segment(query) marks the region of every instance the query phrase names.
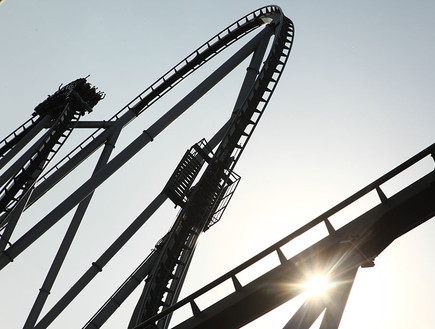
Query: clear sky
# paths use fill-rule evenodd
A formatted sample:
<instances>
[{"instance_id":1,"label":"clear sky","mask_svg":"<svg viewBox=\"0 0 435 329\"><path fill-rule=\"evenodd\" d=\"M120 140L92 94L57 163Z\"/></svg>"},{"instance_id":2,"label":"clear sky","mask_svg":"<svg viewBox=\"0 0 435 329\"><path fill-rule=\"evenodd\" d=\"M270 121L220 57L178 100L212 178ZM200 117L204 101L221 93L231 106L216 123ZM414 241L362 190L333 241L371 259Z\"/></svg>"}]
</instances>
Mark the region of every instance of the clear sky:
<instances>
[{"instance_id":1,"label":"clear sky","mask_svg":"<svg viewBox=\"0 0 435 329\"><path fill-rule=\"evenodd\" d=\"M242 180L223 219L201 237L185 286L184 297L262 250L344 199L435 141L434 121L435 87L435 3L431 1L309 1L275 1L296 26L294 46L287 67L267 110L236 168ZM108 94L87 119L103 120L108 118L189 53L222 29L249 12L269 3L255 0L229 1L76 1L72 2L7 0L0 5L0 42L2 49L0 64L1 135L5 136L29 118L34 108L62 84L90 74L89 81ZM203 137L210 138L229 115L245 67L230 75L223 85L212 92L104 184L98 191L46 305L50 307L160 191L186 149ZM433 262L435 222L428 222L392 244L376 261L376 267L359 271L340 328L430 329L435 321L433 306L435 268ZM19 328L23 325L70 218L69 214L38 242L0 273L0 315L2 328ZM168 203L107 267L93 285L53 324L53 328L79 328L86 322L148 253L174 221L177 211ZM36 222L90 175L94 159L66 181L65 185L43 200L39 209L30 209L17 230L17 235ZM133 123L122 135L117 151L148 127L158 115L197 83L190 81ZM290 310L298 307L289 304L246 328L281 328L290 318ZM138 297L139 290L107 324L107 328L125 328ZM433 163L425 163L415 174L432 169ZM70 140L78 142L88 132L78 132ZM356 214L332 223L339 226Z\"/></svg>"}]
</instances>

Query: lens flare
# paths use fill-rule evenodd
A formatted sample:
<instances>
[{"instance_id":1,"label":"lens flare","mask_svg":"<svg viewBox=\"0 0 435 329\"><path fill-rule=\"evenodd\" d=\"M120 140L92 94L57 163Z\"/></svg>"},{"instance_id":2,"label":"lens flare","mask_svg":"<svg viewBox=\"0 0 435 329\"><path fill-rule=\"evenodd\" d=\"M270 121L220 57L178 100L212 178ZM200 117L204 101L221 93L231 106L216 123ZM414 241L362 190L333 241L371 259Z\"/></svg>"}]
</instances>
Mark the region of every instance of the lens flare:
<instances>
[{"instance_id":1,"label":"lens flare","mask_svg":"<svg viewBox=\"0 0 435 329\"><path fill-rule=\"evenodd\" d=\"M326 276L314 276L305 284L305 288L306 292L309 297L320 296L324 294L328 287L328 281Z\"/></svg>"}]
</instances>

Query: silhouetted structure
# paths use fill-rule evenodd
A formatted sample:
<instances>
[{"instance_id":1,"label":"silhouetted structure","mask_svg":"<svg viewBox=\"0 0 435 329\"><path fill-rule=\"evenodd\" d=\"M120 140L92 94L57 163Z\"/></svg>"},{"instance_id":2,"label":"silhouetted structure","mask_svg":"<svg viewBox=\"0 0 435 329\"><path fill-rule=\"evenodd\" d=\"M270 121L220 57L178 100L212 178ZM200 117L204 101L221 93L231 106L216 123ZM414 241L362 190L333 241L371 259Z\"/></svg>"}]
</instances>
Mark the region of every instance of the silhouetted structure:
<instances>
[{"instance_id":1,"label":"silhouetted structure","mask_svg":"<svg viewBox=\"0 0 435 329\"><path fill-rule=\"evenodd\" d=\"M265 251L193 295L176 303L201 233L219 221L240 179L234 168L262 115L281 76L292 46L294 29L291 21L275 6L266 6L249 14L225 29L189 55L107 121L78 122L79 118L91 110L104 95L81 78L62 88L34 109L34 116L0 143L0 168L15 160L1 175L0 214L1 232L0 269L9 264L67 213L77 206L72 220L26 322L25 328L47 328L168 198L181 209L172 228L156 245L154 249L124 283L89 321L84 328L99 328L143 280L145 285L127 328L167 328L173 312L187 303L191 304L194 316L175 328L233 328L246 324L301 292L298 288L286 294L273 294L268 287L283 280L304 281L303 268L321 265L334 278L350 282L334 290L335 309L325 301L308 301L289 322L286 328L308 328L321 312L326 309L322 328L337 328L354 278L359 267L373 265L372 260L393 240L434 215L433 172L389 199L380 190L380 184L435 150L433 146ZM224 77L250 56L251 60L244 81L228 122L207 142L204 138L187 151L162 191L52 308L39 320L42 309L94 193L98 187ZM259 32L215 71L111 160L111 155L121 130L174 87L224 49L261 27ZM20 215L100 147L102 151L92 176L13 244L8 243ZM336 232L327 218L373 189L379 193L381 204ZM279 247L323 221L326 225L330 235L288 261ZM281 262L280 266L243 287L235 275L271 252L276 252ZM42 174L49 162L74 128L89 128L95 130L92 134L49 170ZM203 311L197 307L194 299L227 280L233 280L235 292ZM32 144L44 128L48 130Z\"/></svg>"}]
</instances>

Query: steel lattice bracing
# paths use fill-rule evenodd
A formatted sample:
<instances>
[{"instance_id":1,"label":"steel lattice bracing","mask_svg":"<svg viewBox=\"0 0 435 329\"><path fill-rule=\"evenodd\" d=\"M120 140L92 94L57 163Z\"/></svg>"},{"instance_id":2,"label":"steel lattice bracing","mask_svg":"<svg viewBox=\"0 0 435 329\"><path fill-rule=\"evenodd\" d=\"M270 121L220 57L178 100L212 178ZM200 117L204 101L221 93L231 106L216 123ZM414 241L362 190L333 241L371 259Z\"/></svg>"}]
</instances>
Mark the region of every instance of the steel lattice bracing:
<instances>
[{"instance_id":1,"label":"steel lattice bracing","mask_svg":"<svg viewBox=\"0 0 435 329\"><path fill-rule=\"evenodd\" d=\"M0 268L5 267L38 239L71 210L77 206L70 224L25 324L25 328L46 328L88 284L147 220L168 198L182 208L172 229L157 245L155 249L103 307L88 323L85 327L100 327L133 289L146 278L146 285L129 327L138 325L164 308L171 306L177 299L200 234L219 221L239 181L239 177L233 170L262 115L280 78L290 53L293 39L293 24L277 6L267 6L248 14L219 33L184 59L107 121L96 121L78 124L74 127L95 129L93 133L49 170L33 181L18 214L36 204L39 199L100 147L104 145L97 164L91 177L69 196L0 254ZM151 141L155 139L162 131L248 57L251 58L242 86L228 121L208 142L204 141L192 148L182 160L162 192L156 198L91 266L83 275L43 318L39 319L41 312L94 193L99 186ZM258 33L194 89L112 159L111 155L121 130L179 83L230 45L254 31ZM28 125L43 125L36 120L19 127L15 144L20 144L29 130ZM56 94L36 112L58 112ZM5 142L1 149L6 156L14 146ZM162 328L168 326L168 317L157 325ZM206 166L202 174L198 176L202 166ZM66 124L70 130L75 126Z\"/></svg>"},{"instance_id":2,"label":"steel lattice bracing","mask_svg":"<svg viewBox=\"0 0 435 329\"><path fill-rule=\"evenodd\" d=\"M261 64L268 41L268 37L259 41L251 61L249 70L239 96L241 101L237 103L229 122L229 126L222 142L214 155L210 156L206 153L205 157L210 158L208 166L187 200L178 217L173 227L156 251L159 255L152 270L148 275L144 291L134 313L130 326L132 328L158 312L161 306L166 307L172 305L177 298L200 233L217 221L212 219L223 199L227 196L226 192L230 186L235 184L237 180L233 178L232 170L255 127L267 103L285 64L289 53L292 30L291 22L281 15L275 30L276 39L265 65L261 69ZM98 314L90 322L88 327L99 326ZM157 325L164 328L168 325L168 321L165 320ZM246 23L237 27L243 30ZM178 168L175 172L182 172Z\"/></svg>"},{"instance_id":3,"label":"steel lattice bracing","mask_svg":"<svg viewBox=\"0 0 435 329\"><path fill-rule=\"evenodd\" d=\"M267 6L248 14L216 35L186 57L107 121L78 122L79 116L90 110L102 96L81 79L61 89L35 110L35 116L0 142L0 168L5 168L0 177L3 187L0 220L4 230L0 242L0 270L14 260L70 211L74 210L73 217L26 321L25 328L44 328L56 326L55 320L101 271L165 201L169 200L181 208L174 224L152 251L86 324L85 328L100 328L135 289L144 283L143 290L127 328L167 328L173 312L189 302L194 315L175 328L233 328L242 326L302 292L299 288L277 296L270 287L283 282L299 283L305 280L303 269L321 265L334 279L350 283L333 289L334 309L327 300L308 300L291 318L285 328L309 328L321 312L325 311L321 329L337 328L359 266L372 266L374 258L395 239L434 215L433 172L388 199L380 189L380 185L413 163L434 152L434 146L429 148L273 246L191 296L176 303L201 234L218 222L241 178L234 172L235 166L254 131L278 83L291 50L294 32L293 24L277 6ZM188 150L160 193L81 276L44 316L40 316L60 269L93 196L100 185L152 141L177 118L238 66L250 58L244 80L227 123L207 141L203 139ZM112 156L113 150L123 129L186 78L227 48L252 32L256 35L203 81L116 155ZM10 235L22 212L38 204L39 199L92 154L102 148L91 178L83 181L80 186L24 234L8 245ZM370 191L377 191L382 203L342 228L335 230L327 218ZM284 244L320 223L326 224L330 235L301 253L287 259L280 249ZM278 267L247 284L241 284L237 276L239 272L270 253L276 253L281 263ZM47 172L46 166L74 128L93 129L92 133ZM200 295L230 279L236 288L234 293L202 310L194 302ZM23 149L43 129L48 127L48 131L32 148ZM21 149L25 156L18 157Z\"/></svg>"}]
</instances>

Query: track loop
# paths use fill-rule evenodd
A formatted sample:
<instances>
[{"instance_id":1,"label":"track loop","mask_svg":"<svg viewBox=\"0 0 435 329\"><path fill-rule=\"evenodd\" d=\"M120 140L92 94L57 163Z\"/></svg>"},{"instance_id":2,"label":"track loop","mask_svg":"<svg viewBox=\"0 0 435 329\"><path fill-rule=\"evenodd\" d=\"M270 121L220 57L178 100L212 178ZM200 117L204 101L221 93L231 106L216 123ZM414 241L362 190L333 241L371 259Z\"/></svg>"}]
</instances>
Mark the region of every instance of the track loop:
<instances>
[{"instance_id":1,"label":"track loop","mask_svg":"<svg viewBox=\"0 0 435 329\"><path fill-rule=\"evenodd\" d=\"M289 55L293 39L293 23L285 17L278 8L275 12L275 7L266 7L247 15L248 20L251 14L254 22L257 18L274 28L275 37L268 56L251 90L238 111L232 117L231 123L227 133L201 178L193 190L192 195L181 211L162 248L159 263L148 278L140 303L142 307L142 313L136 321L140 323L144 321L148 324L154 323L157 328L166 328L169 323L168 319L150 323L146 320L176 303L176 292L180 291L183 276L187 270L186 266L193 254L194 248L186 248L186 246L195 246L200 233L213 225L218 221L211 221L216 206L221 200L216 200L216 197L221 195L222 184L232 171L261 117L281 76ZM136 328L147 328L145 324Z\"/></svg>"},{"instance_id":2,"label":"track loop","mask_svg":"<svg viewBox=\"0 0 435 329\"><path fill-rule=\"evenodd\" d=\"M108 120L114 122L127 115L131 111L137 117L187 77L229 46L249 33L267 23L267 16L274 14L282 15L281 8L274 6L268 6L257 10L245 16L220 32L202 45L182 60L126 105ZM79 145L70 152L39 179L39 183L45 180L82 150L100 135L104 133L104 129L100 128L94 132ZM128 120L127 125L133 118Z\"/></svg>"}]
</instances>

